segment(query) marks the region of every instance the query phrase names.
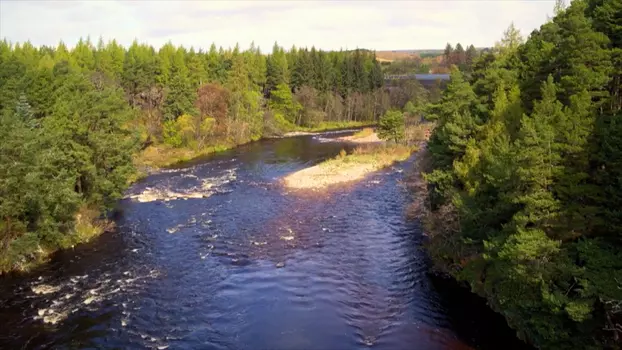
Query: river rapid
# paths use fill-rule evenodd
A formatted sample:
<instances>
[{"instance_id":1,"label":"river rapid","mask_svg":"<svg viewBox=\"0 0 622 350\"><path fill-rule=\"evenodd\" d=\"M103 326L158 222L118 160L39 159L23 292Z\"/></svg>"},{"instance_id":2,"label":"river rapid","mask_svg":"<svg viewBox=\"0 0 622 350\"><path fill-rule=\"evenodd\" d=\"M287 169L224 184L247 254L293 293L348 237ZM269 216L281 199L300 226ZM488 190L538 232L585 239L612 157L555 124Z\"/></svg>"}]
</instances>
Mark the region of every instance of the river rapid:
<instances>
[{"instance_id":1,"label":"river rapid","mask_svg":"<svg viewBox=\"0 0 622 350\"><path fill-rule=\"evenodd\" d=\"M411 196L401 182L412 160L375 173L355 184L338 186L326 192L289 191L278 182L285 175L336 155L348 145L326 141L335 134L324 134L260 141L155 174L132 186L119 206L118 229L74 249L56 253L50 263L26 275L0 278L0 349L84 348L168 349L526 349L499 315L493 313L481 299L452 283L432 276L422 246L422 232L419 223L405 220L404 210Z\"/></svg>"}]
</instances>

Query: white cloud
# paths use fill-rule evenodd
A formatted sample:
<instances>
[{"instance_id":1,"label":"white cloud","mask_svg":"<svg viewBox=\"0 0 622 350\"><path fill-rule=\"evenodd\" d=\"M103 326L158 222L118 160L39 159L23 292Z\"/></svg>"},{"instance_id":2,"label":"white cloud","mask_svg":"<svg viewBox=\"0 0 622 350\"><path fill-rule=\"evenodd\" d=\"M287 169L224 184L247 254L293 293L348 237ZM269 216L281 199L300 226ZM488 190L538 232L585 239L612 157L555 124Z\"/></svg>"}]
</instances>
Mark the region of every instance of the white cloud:
<instances>
[{"instance_id":1,"label":"white cloud","mask_svg":"<svg viewBox=\"0 0 622 350\"><path fill-rule=\"evenodd\" d=\"M128 46L135 38L158 47L170 40L177 44L207 49L212 42L228 48L238 42L245 48L252 41L268 51L276 40L285 47L314 45L323 49L337 49L341 48L404 49L443 48L446 42L490 46L499 39L512 20L525 36L543 23L554 6L554 0L528 1L458 1L203 1L92 1L0 1L0 36L12 41L30 41L36 45L56 45L60 39L72 46L82 37L90 36L94 42L100 35L105 39L115 39Z\"/></svg>"}]
</instances>

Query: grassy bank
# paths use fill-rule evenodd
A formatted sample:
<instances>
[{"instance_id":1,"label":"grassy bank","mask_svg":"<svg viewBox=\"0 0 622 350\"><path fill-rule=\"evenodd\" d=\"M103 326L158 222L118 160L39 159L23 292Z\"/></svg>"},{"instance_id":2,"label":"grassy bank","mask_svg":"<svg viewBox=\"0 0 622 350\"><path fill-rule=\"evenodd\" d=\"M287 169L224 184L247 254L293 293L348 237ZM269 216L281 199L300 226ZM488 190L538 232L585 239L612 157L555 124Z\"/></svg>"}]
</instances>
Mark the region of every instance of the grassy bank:
<instances>
[{"instance_id":1,"label":"grassy bank","mask_svg":"<svg viewBox=\"0 0 622 350\"><path fill-rule=\"evenodd\" d=\"M360 180L370 173L381 169L400 161L404 161L426 141L426 132L435 126L431 123L407 125L405 129L405 138L402 144L388 144L380 140L372 128L365 128L351 136L340 138L341 140L360 144L349 156L344 150L336 157L309 168L298 171L283 178L283 182L286 187L294 189L321 189L337 184Z\"/></svg>"},{"instance_id":2,"label":"grassy bank","mask_svg":"<svg viewBox=\"0 0 622 350\"><path fill-rule=\"evenodd\" d=\"M353 121L349 122L323 122L318 125L314 127L297 127L294 131L317 132L321 132L337 130L356 128L367 127L375 125L375 122L362 122Z\"/></svg>"},{"instance_id":3,"label":"grassy bank","mask_svg":"<svg viewBox=\"0 0 622 350\"><path fill-rule=\"evenodd\" d=\"M170 167L188 161L211 154L231 149L245 143L236 144L229 142L201 148L177 147L172 147L165 144L152 145L135 155L134 159L134 163L138 171L130 180L130 183L138 180L145 176L144 169L156 169ZM364 127L373 125L373 123L367 122L324 122L315 127L298 127L292 132L324 132L329 131ZM255 140L248 140L247 143Z\"/></svg>"},{"instance_id":4,"label":"grassy bank","mask_svg":"<svg viewBox=\"0 0 622 350\"><path fill-rule=\"evenodd\" d=\"M398 144L366 144L355 148L352 154L346 155L342 152L336 157L319 164L320 167L327 169L337 169L346 167L350 165L363 164L368 164L377 169L383 168L397 162L406 160L416 148Z\"/></svg>"},{"instance_id":5,"label":"grassy bank","mask_svg":"<svg viewBox=\"0 0 622 350\"><path fill-rule=\"evenodd\" d=\"M102 219L99 210L86 206L82 206L75 215L73 228L59 240L53 243L46 244L37 240L34 233L29 233L22 236L18 244L13 244L7 249L0 251L0 275L11 271L18 272L27 272L40 265L47 262L52 254L59 250L71 248L78 244L88 242L102 233L115 227L113 222L106 219Z\"/></svg>"},{"instance_id":6,"label":"grassy bank","mask_svg":"<svg viewBox=\"0 0 622 350\"><path fill-rule=\"evenodd\" d=\"M177 148L171 147L167 145L163 145L149 146L135 156L135 164L138 169L145 168L158 169L168 167L203 156L210 154L227 150L237 146L234 144L229 144L227 145L221 145L206 147L198 149L185 147Z\"/></svg>"},{"instance_id":7,"label":"grassy bank","mask_svg":"<svg viewBox=\"0 0 622 350\"><path fill-rule=\"evenodd\" d=\"M283 179L286 187L296 189L320 189L328 187L332 185L355 181L363 178L368 174L394 164L396 162L406 160L416 148L402 145L370 144L357 147L352 154L348 155L343 151L336 157L309 168L304 169L289 175Z\"/></svg>"}]
</instances>

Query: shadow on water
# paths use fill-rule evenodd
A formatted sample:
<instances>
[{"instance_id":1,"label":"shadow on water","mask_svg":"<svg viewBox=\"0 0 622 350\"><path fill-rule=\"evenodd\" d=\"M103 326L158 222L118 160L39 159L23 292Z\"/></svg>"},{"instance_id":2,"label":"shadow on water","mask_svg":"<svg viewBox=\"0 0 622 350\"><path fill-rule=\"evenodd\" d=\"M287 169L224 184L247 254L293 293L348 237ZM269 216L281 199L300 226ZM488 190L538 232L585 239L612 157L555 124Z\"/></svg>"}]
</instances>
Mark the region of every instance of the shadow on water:
<instances>
[{"instance_id":1,"label":"shadow on water","mask_svg":"<svg viewBox=\"0 0 622 350\"><path fill-rule=\"evenodd\" d=\"M359 183L333 187L329 192L288 191L279 184L280 177L337 154L346 145L328 141L321 135L262 141L254 143L150 176L127 191L129 197L148 192L153 196L122 200L120 207L123 213L118 222L118 231L56 255L51 264L29 274L0 281L0 311L4 323L0 334L1 348L55 348L292 349L518 349L523 347L499 316L489 311L483 302L462 288L429 277L427 260L421 249L421 232L416 223L405 221L404 210L409 194L399 183L409 162L372 174ZM156 199L164 192L175 195Z\"/></svg>"}]
</instances>

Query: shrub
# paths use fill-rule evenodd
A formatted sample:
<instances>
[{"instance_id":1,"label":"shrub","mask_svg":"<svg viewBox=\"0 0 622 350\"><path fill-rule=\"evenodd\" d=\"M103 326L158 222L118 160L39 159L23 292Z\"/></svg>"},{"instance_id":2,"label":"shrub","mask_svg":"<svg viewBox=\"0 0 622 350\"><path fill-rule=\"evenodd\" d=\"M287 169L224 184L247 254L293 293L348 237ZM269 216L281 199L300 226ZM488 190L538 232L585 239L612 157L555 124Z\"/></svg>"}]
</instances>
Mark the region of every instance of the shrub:
<instances>
[{"instance_id":1,"label":"shrub","mask_svg":"<svg viewBox=\"0 0 622 350\"><path fill-rule=\"evenodd\" d=\"M180 131L177 127L176 122L172 120L170 120L163 123L163 139L164 143L173 147L182 147L182 136Z\"/></svg>"},{"instance_id":2,"label":"shrub","mask_svg":"<svg viewBox=\"0 0 622 350\"><path fill-rule=\"evenodd\" d=\"M397 110L388 110L380 119L378 129L378 136L382 139L391 140L397 143L404 140L404 128L405 130L404 122L404 118L403 113Z\"/></svg>"},{"instance_id":3,"label":"shrub","mask_svg":"<svg viewBox=\"0 0 622 350\"><path fill-rule=\"evenodd\" d=\"M351 137L354 139L358 139L365 138L370 136L374 133L374 129L372 128L365 128L360 131L356 133Z\"/></svg>"}]
</instances>

